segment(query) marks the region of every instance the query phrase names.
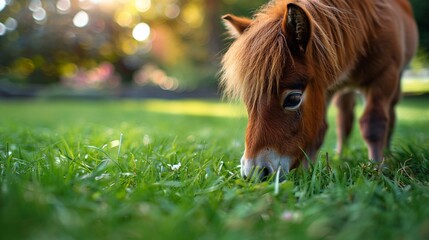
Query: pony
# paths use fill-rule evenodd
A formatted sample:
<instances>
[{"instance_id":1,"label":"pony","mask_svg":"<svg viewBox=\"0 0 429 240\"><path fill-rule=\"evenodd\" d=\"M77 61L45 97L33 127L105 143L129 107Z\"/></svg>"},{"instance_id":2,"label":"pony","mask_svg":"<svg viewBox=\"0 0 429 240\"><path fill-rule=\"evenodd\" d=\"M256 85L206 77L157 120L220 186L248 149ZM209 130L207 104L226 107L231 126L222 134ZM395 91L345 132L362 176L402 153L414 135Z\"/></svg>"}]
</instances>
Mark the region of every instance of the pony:
<instances>
[{"instance_id":1,"label":"pony","mask_svg":"<svg viewBox=\"0 0 429 240\"><path fill-rule=\"evenodd\" d=\"M394 109L401 96L400 81L403 70L415 54L418 44L418 33L411 6L408 0L272 0L255 13L252 19L228 14L223 16L223 21L233 41L221 59L220 84L226 96L233 99L242 99L249 114L245 137L245 148L241 163L241 175L246 178L257 172L259 178L263 180L278 172L283 180L290 170L301 165L306 167L316 159L327 129L326 112L331 99L338 108L337 125L337 150L341 155L352 129L354 119L355 91L360 92L366 101L364 111L359 121L360 131L368 149L369 160L382 163L384 151L389 149L396 118Z\"/></svg>"}]
</instances>

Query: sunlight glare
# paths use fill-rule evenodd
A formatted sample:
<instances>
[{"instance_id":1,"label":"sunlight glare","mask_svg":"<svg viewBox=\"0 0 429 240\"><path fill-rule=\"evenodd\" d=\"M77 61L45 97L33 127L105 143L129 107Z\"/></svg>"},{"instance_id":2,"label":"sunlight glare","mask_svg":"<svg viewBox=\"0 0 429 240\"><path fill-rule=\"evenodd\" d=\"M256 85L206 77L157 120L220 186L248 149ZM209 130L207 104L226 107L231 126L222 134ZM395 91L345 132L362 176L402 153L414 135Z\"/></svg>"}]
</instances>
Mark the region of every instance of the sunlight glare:
<instances>
[{"instance_id":1,"label":"sunlight glare","mask_svg":"<svg viewBox=\"0 0 429 240\"><path fill-rule=\"evenodd\" d=\"M80 11L74 16L73 20L73 24L77 27L82 28L86 26L88 24L89 20L89 15L84 11Z\"/></svg>"},{"instance_id":2,"label":"sunlight glare","mask_svg":"<svg viewBox=\"0 0 429 240\"><path fill-rule=\"evenodd\" d=\"M148 24L144 23L138 23L133 30L133 32L132 34L135 40L136 39L137 41L141 41L141 42L146 40L149 38L151 31L150 27Z\"/></svg>"},{"instance_id":3,"label":"sunlight glare","mask_svg":"<svg viewBox=\"0 0 429 240\"><path fill-rule=\"evenodd\" d=\"M196 101L192 100L184 101L169 101L155 100L146 101L143 105L145 110L150 112L161 113L174 114L194 116L208 116L213 117L236 118L242 118L246 116L246 111L243 105L237 105L218 103Z\"/></svg>"}]
</instances>

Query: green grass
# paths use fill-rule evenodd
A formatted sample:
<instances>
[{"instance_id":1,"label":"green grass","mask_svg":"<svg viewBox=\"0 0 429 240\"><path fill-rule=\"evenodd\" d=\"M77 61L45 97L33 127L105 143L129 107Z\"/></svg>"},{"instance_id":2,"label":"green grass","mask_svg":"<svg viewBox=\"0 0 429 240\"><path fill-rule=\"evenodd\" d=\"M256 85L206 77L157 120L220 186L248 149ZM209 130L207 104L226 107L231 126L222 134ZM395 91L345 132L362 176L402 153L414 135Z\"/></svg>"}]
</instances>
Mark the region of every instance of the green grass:
<instances>
[{"instance_id":1,"label":"green grass","mask_svg":"<svg viewBox=\"0 0 429 240\"><path fill-rule=\"evenodd\" d=\"M331 127L317 163L307 171L300 169L292 171L287 181L279 185L279 193L275 194L275 183L248 183L239 177L239 159L243 150L244 131L246 126L245 111L242 106L212 102L186 101L0 101L0 239L429 239L429 112L427 99L405 99L398 109L399 121L392 151L387 158L388 169L380 171L366 160L366 150L357 128L353 134L352 143L343 160L334 154L335 134ZM330 110L330 126L336 111Z\"/></svg>"}]
</instances>

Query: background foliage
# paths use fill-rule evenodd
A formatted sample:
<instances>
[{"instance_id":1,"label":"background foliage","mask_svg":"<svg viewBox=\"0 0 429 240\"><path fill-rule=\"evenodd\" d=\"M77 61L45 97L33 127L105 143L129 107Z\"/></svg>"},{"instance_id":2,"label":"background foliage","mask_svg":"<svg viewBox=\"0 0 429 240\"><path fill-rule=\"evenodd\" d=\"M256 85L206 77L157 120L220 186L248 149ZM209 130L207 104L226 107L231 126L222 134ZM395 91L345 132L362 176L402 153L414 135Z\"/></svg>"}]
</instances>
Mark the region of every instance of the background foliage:
<instances>
[{"instance_id":1,"label":"background foliage","mask_svg":"<svg viewBox=\"0 0 429 240\"><path fill-rule=\"evenodd\" d=\"M220 18L223 14L231 12L238 15L251 16L254 11L268 1L258 0L253 1L235 0L68 0L0 0L0 81L8 80L17 83L39 83L46 84L59 82L72 87L117 87L122 81L133 82L139 85L154 84L170 90L197 85L216 85L216 75L220 55L228 43ZM429 49L429 20L425 16L429 10L429 2L424 0L412 0L420 30L422 49Z\"/></svg>"}]
</instances>

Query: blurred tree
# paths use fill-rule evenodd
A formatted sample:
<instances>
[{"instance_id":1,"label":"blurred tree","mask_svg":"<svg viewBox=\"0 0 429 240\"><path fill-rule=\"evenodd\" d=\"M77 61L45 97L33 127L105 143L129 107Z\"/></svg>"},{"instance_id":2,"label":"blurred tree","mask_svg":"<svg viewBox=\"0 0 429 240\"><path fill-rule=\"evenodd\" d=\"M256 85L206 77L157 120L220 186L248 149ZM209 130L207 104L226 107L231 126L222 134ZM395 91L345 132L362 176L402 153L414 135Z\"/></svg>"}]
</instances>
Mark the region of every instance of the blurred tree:
<instances>
[{"instance_id":1,"label":"blurred tree","mask_svg":"<svg viewBox=\"0 0 429 240\"><path fill-rule=\"evenodd\" d=\"M418 24L420 37L420 47L424 49L424 51L429 51L429 17L428 19L426 15L429 13L429 1L427 0L410 0L413 6L415 16Z\"/></svg>"},{"instance_id":2,"label":"blurred tree","mask_svg":"<svg viewBox=\"0 0 429 240\"><path fill-rule=\"evenodd\" d=\"M125 80L131 80L134 72L147 62L153 62L170 67L174 61L180 62L181 58L185 53L174 49L163 56L160 51L152 51L158 41L170 37L160 48L169 48L165 45L177 46L181 44L173 41L180 39L174 36L181 33L174 30L181 21L179 21L181 5L174 0L166 0L154 2L150 0L123 0L119 1L107 0L31 0L27 1L7 0L0 0L0 50L2 54L0 58L0 74L5 75L15 81L45 83L56 82L63 77L69 77L82 69L93 69L103 62L112 62Z\"/></svg>"},{"instance_id":3,"label":"blurred tree","mask_svg":"<svg viewBox=\"0 0 429 240\"><path fill-rule=\"evenodd\" d=\"M152 82L160 84L171 78L179 81L182 87L191 87L203 84L216 85L216 76L220 55L229 43L220 19L223 14L230 13L243 16L251 17L255 11L269 1L263 0L144 0L0 0L0 75L15 82L32 83L56 83L65 79L72 81L83 78L82 71L90 71L94 69L103 69L103 63L110 62L125 81L134 81L144 84L145 74L155 76ZM429 21L424 17L429 10L429 0L412 0L420 29L421 46L429 50ZM147 73L141 69L150 69L150 73ZM155 74L159 69L164 74ZM158 66L148 68L144 66Z\"/></svg>"},{"instance_id":4,"label":"blurred tree","mask_svg":"<svg viewBox=\"0 0 429 240\"><path fill-rule=\"evenodd\" d=\"M425 51L429 51L429 19L427 16L429 12L429 1L425 0L411 0L411 4L413 5L414 13L415 16L419 27L420 39L420 47L424 49Z\"/></svg>"}]
</instances>

